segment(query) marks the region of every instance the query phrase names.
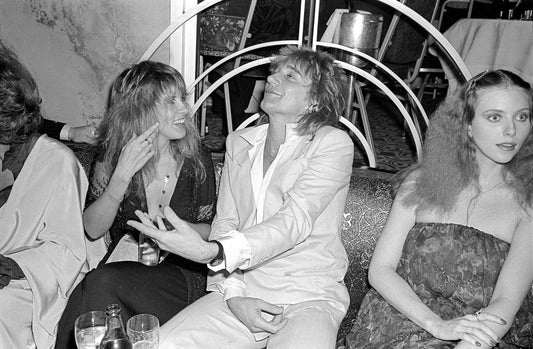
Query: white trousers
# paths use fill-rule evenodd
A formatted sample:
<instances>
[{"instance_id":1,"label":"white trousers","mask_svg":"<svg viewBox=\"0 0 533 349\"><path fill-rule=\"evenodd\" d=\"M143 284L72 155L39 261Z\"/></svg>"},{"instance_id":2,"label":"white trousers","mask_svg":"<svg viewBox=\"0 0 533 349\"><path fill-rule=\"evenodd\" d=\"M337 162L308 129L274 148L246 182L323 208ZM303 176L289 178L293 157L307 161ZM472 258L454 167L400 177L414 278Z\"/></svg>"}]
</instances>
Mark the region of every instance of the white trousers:
<instances>
[{"instance_id":1,"label":"white trousers","mask_svg":"<svg viewBox=\"0 0 533 349\"><path fill-rule=\"evenodd\" d=\"M31 330L32 318L32 292L27 281L25 279L21 280L12 280L7 286L0 290L0 348L26 348L34 345L33 335Z\"/></svg>"},{"instance_id":2,"label":"white trousers","mask_svg":"<svg viewBox=\"0 0 533 349\"><path fill-rule=\"evenodd\" d=\"M160 332L160 349L205 348L235 348L242 349L263 348L320 349L334 348L338 329L345 314L325 301L304 302L284 307L284 317L288 319L287 325L277 333L271 335L263 340L257 341L252 333L236 318L223 300L223 296L217 292L212 292L187 307L162 326Z\"/></svg>"}]
</instances>

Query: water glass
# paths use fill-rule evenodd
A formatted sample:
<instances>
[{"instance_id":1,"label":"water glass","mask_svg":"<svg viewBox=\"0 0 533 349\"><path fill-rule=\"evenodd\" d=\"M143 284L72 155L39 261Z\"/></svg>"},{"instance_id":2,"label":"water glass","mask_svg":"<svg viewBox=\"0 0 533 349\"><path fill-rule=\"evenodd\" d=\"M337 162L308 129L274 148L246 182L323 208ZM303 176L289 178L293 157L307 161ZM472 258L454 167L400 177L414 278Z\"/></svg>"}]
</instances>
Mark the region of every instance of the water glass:
<instances>
[{"instance_id":1,"label":"water glass","mask_svg":"<svg viewBox=\"0 0 533 349\"><path fill-rule=\"evenodd\" d=\"M159 322L156 316L149 314L139 314L132 317L127 321L126 330L129 338L133 346L133 349L157 349L159 344Z\"/></svg>"},{"instance_id":2,"label":"water glass","mask_svg":"<svg viewBox=\"0 0 533 349\"><path fill-rule=\"evenodd\" d=\"M105 333L105 320L106 316L104 311L90 311L79 316L75 322L75 340L78 349L98 349L101 341Z\"/></svg>"},{"instance_id":3,"label":"water glass","mask_svg":"<svg viewBox=\"0 0 533 349\"><path fill-rule=\"evenodd\" d=\"M138 261L148 266L156 266L159 262L160 249L156 242L152 239L144 234L140 233L139 238L138 253L139 251Z\"/></svg>"}]
</instances>

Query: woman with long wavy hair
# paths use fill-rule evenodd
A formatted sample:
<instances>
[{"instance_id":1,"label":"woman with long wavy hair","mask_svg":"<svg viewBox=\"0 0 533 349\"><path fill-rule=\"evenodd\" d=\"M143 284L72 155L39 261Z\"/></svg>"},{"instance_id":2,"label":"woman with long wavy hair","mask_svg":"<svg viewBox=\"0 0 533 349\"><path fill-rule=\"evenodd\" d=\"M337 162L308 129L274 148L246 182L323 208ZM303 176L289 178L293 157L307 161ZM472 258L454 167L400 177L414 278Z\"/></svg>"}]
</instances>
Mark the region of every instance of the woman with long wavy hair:
<instances>
[{"instance_id":1,"label":"woman with long wavy hair","mask_svg":"<svg viewBox=\"0 0 533 349\"><path fill-rule=\"evenodd\" d=\"M204 241L169 208L165 209L166 217L176 230L169 232L156 229L144 212L137 212L142 224L133 220L128 223L155 239L169 250L195 261L208 264L211 271L207 279L209 293L183 310L161 327L159 348L333 348L339 327L349 305L349 294L343 281L348 265L347 256L340 238L340 227L352 170L354 144L348 134L337 126L345 105L346 75L331 55L308 47L282 47L272 59L261 107L269 123L232 132L226 140L226 151L217 204L217 214L213 222L209 242Z\"/></svg>"},{"instance_id":2,"label":"woman with long wavy hair","mask_svg":"<svg viewBox=\"0 0 533 349\"><path fill-rule=\"evenodd\" d=\"M348 339L349 348L489 348L502 341L513 347L532 347L533 298L530 292L533 279L533 172L532 93L529 84L511 72L498 70L484 72L467 82L454 94L446 98L432 118L425 142L422 162L404 172L386 224L374 251L369 270L369 280L373 288L364 299L355 325Z\"/></svg>"},{"instance_id":3,"label":"woman with long wavy hair","mask_svg":"<svg viewBox=\"0 0 533 349\"><path fill-rule=\"evenodd\" d=\"M86 233L93 239L101 238L108 230L108 252L100 266L90 273L73 293L59 325L60 329L56 348L73 348L73 328L76 317L85 311L105 309L106 305L114 303L121 305L124 322L131 316L140 313L150 313L156 315L162 324L195 298L191 284L199 274L205 276L205 270L200 265L188 262L172 254L154 266L148 266L134 261L105 263L125 233L136 234L126 224L127 220L135 217L134 210L146 211L154 221L159 217L163 217L162 208L166 206L173 207L205 239L210 230L210 223L214 215L215 189L212 161L208 150L201 146L199 136L190 114L185 84L181 75L177 70L163 63L144 61L123 71L114 82L111 88L107 110L99 130L102 154L95 167L87 205L83 218Z\"/></svg>"}]
</instances>

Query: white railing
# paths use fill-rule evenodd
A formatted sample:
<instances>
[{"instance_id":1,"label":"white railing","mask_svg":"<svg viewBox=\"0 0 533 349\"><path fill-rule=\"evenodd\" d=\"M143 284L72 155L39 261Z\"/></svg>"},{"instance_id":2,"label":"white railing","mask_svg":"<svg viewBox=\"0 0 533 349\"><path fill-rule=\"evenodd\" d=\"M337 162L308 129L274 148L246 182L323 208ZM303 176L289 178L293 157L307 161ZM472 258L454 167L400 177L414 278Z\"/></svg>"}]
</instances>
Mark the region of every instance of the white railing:
<instances>
[{"instance_id":1,"label":"white railing","mask_svg":"<svg viewBox=\"0 0 533 349\"><path fill-rule=\"evenodd\" d=\"M306 41L304 36L305 1L301 0L298 38L293 40L282 40L263 43L244 48L228 55L204 71L201 71L189 87L190 91L198 91L197 86L203 82L207 75L226 62L237 59L258 49L269 47L284 46L290 44L300 46L307 45L315 49L322 47L334 48L350 52L369 61L382 73L388 76L400 86L411 99L426 125L429 121L426 112L414 93L404 81L385 65L381 62L356 49L317 40L317 28L320 0L315 0L313 11L309 16L309 20L314 24ZM388 6L414 21L430 35L455 66L459 74L465 79L469 79L471 75L464 62L454 48L434 26L416 12L396 0L374 0ZM415 146L418 158L420 158L422 153L421 146L422 137L416 123L417 115L411 115L395 93L378 78L362 69L341 61L337 61L340 66L346 70L365 80L382 91L398 109L404 120L412 136ZM161 45L180 27L207 9L224 0L204 0L177 17L154 41L143 54L140 60L150 59ZM233 77L250 69L263 65L269 64L269 58L260 58L242 65L235 64L234 69L213 82L210 87L199 93L192 108L195 114L214 91ZM344 117L341 122L348 127L364 149L371 167L377 166L375 153L370 141L352 124ZM201 128L205 127L205 118L201 120ZM252 16L253 12L247 15Z\"/></svg>"}]
</instances>

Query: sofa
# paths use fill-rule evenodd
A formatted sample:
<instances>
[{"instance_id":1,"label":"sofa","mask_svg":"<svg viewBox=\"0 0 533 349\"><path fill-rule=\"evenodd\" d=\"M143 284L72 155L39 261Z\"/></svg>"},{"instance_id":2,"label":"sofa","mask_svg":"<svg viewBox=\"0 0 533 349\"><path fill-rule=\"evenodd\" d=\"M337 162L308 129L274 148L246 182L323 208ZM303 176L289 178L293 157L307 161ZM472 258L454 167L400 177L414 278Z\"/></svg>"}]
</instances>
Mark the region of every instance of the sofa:
<instances>
[{"instance_id":1,"label":"sofa","mask_svg":"<svg viewBox=\"0 0 533 349\"><path fill-rule=\"evenodd\" d=\"M345 206L341 232L342 240L349 258L349 267L345 278L345 282L350 294L350 306L338 332L338 347L342 347L345 337L349 332L356 318L358 310L365 294L369 288L367 277L368 266L377 240L384 225L392 203L392 194L391 179L393 174L368 168L353 168L348 195ZM68 144L77 156L89 177L92 175L92 165L94 158L94 148L72 143ZM187 277L194 286L192 301L205 293L205 277L191 272ZM216 178L219 179L222 167L222 163L215 163Z\"/></svg>"}]
</instances>

